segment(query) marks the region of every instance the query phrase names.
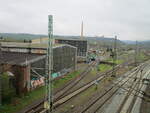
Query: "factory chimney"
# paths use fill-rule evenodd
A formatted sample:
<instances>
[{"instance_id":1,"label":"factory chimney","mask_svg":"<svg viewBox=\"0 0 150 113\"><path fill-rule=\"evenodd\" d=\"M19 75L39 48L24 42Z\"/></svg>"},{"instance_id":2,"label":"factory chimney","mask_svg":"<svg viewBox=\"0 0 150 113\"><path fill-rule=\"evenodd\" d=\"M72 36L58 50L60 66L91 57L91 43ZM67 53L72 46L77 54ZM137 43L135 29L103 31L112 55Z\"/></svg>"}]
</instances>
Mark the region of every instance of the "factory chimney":
<instances>
[{"instance_id":1,"label":"factory chimney","mask_svg":"<svg viewBox=\"0 0 150 113\"><path fill-rule=\"evenodd\" d=\"M83 40L83 22L82 20L81 29L81 40Z\"/></svg>"}]
</instances>

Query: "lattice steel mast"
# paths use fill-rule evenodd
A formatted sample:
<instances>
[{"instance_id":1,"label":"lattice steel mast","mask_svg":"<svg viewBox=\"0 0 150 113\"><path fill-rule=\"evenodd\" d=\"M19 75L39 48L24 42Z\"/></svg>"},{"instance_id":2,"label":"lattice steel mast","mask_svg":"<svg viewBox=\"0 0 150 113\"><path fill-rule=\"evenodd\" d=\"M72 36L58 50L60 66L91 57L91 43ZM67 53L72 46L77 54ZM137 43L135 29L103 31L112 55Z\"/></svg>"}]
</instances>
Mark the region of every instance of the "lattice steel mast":
<instances>
[{"instance_id":1,"label":"lattice steel mast","mask_svg":"<svg viewBox=\"0 0 150 113\"><path fill-rule=\"evenodd\" d=\"M135 51L135 66L137 66L137 52L138 42L136 40Z\"/></svg>"},{"instance_id":2,"label":"lattice steel mast","mask_svg":"<svg viewBox=\"0 0 150 113\"><path fill-rule=\"evenodd\" d=\"M51 74L52 76L53 64L53 17L54 16L50 15L48 17L48 42L47 53L46 68L46 95L47 93L46 99L47 107L48 111L46 112L50 113L52 112L53 106L53 98L52 83L52 78Z\"/></svg>"},{"instance_id":3,"label":"lattice steel mast","mask_svg":"<svg viewBox=\"0 0 150 113\"><path fill-rule=\"evenodd\" d=\"M0 106L2 105L2 80L1 80L1 76L3 76L1 75L1 72L0 72ZM0 42L0 58L2 54L2 52L1 52L1 42ZM0 61L0 62L2 62ZM0 71L2 71L0 70Z\"/></svg>"},{"instance_id":4,"label":"lattice steel mast","mask_svg":"<svg viewBox=\"0 0 150 113\"><path fill-rule=\"evenodd\" d=\"M116 51L117 47L117 36L115 36L114 44L113 55L113 71L112 76L115 77L116 75L115 67L117 58L117 49Z\"/></svg>"}]
</instances>

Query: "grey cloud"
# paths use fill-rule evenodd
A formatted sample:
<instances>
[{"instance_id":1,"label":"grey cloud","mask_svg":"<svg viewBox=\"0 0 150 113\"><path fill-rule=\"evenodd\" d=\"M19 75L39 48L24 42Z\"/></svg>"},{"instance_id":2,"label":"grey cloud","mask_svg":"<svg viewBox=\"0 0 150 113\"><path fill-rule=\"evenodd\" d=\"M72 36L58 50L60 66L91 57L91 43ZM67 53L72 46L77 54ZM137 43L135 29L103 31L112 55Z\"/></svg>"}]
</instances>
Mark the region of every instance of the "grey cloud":
<instances>
[{"instance_id":1,"label":"grey cloud","mask_svg":"<svg viewBox=\"0 0 150 113\"><path fill-rule=\"evenodd\" d=\"M149 30L150 28L150 14L149 10L150 10L149 6L150 2L149 0L7 0L1 1L0 8L0 32L19 32L34 33L38 33L47 34L47 19L49 14L54 14L54 33L61 35L80 35L80 25L82 20L84 20L84 31L85 35L97 35L114 36L116 33L120 39L129 40L127 39L136 40L148 40L150 36Z\"/></svg>"}]
</instances>

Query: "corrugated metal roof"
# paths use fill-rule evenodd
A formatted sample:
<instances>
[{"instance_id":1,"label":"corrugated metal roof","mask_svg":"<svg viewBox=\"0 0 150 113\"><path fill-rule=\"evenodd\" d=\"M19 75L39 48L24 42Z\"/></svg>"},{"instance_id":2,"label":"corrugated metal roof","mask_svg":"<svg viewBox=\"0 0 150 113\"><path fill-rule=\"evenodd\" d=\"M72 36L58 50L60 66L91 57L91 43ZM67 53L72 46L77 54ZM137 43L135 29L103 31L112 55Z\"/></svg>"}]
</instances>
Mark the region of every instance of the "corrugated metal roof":
<instances>
[{"instance_id":1,"label":"corrugated metal roof","mask_svg":"<svg viewBox=\"0 0 150 113\"><path fill-rule=\"evenodd\" d=\"M9 47L20 48L18 47L23 48L44 48L42 49L47 48L48 44L43 43L39 44L41 43L24 43L10 42L1 42L1 46L4 47ZM63 46L67 46L71 47L76 48L76 47L66 44L53 44L53 48L62 47Z\"/></svg>"},{"instance_id":2,"label":"corrugated metal roof","mask_svg":"<svg viewBox=\"0 0 150 113\"><path fill-rule=\"evenodd\" d=\"M27 53L23 53L15 52L7 52L1 51L0 54L0 64L6 64L17 65L21 65L22 66L27 65L31 63L35 62L46 57L46 55L35 54L31 53L33 54L29 53L31 54Z\"/></svg>"}]
</instances>

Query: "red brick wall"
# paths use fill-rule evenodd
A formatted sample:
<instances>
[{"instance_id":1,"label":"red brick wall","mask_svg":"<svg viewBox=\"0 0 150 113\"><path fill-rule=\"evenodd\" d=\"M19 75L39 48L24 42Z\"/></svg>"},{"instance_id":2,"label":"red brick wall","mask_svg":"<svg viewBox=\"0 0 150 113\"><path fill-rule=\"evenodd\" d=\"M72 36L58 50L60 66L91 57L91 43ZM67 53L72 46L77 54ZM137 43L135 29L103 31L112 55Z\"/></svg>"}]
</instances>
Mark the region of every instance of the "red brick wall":
<instances>
[{"instance_id":1,"label":"red brick wall","mask_svg":"<svg viewBox=\"0 0 150 113\"><path fill-rule=\"evenodd\" d=\"M9 71L11 72L15 75L16 79L16 92L19 96L20 95L28 91L29 91L30 87L30 65L26 66L19 66L15 65L3 64L4 65L0 65L2 66L0 70L0 71L5 72Z\"/></svg>"},{"instance_id":2,"label":"red brick wall","mask_svg":"<svg viewBox=\"0 0 150 113\"><path fill-rule=\"evenodd\" d=\"M17 85L17 92L19 95L28 91L29 91L30 87L29 88L30 84L29 86L30 82L30 66L14 66L13 69L14 73L16 77Z\"/></svg>"}]
</instances>

